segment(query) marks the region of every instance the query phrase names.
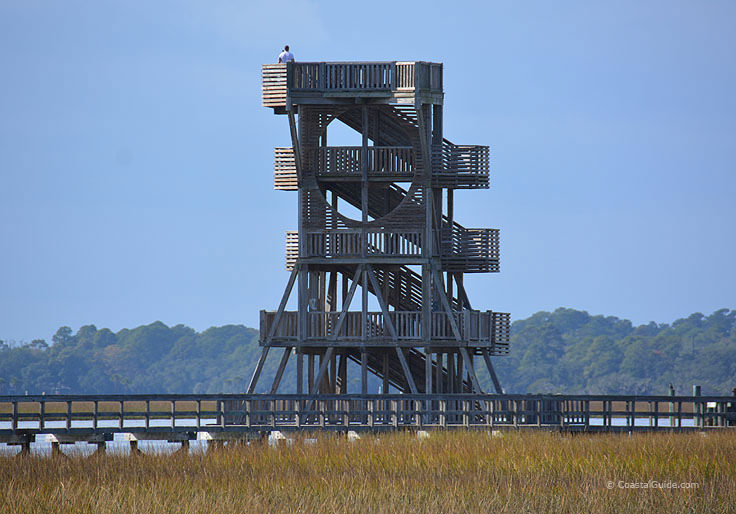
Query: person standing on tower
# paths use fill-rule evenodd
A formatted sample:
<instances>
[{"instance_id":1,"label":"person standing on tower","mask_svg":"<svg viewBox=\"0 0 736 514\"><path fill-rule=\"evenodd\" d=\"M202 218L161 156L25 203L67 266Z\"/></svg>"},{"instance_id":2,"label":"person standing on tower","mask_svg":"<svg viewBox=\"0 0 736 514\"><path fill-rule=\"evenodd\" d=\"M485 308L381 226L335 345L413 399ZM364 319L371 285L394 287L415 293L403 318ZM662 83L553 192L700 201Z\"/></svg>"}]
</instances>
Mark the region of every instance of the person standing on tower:
<instances>
[{"instance_id":1,"label":"person standing on tower","mask_svg":"<svg viewBox=\"0 0 736 514\"><path fill-rule=\"evenodd\" d=\"M289 45L285 45L284 49L281 53L278 58L278 63L281 63L294 62L294 56L289 50Z\"/></svg>"}]
</instances>

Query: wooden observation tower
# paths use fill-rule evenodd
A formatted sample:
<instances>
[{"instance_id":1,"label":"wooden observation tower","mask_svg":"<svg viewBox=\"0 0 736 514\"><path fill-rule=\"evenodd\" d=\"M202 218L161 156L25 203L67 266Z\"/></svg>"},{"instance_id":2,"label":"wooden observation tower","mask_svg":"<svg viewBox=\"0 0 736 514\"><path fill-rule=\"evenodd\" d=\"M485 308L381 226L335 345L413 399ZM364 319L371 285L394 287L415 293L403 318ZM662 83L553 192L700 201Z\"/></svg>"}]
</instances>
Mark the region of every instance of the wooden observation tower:
<instances>
[{"instance_id":1,"label":"wooden observation tower","mask_svg":"<svg viewBox=\"0 0 736 514\"><path fill-rule=\"evenodd\" d=\"M475 369L480 364L488 368L497 393L501 391L489 357L508 353L510 314L473 309L464 287L465 274L499 272L499 235L497 229L465 228L454 217L455 190L489 188L489 147L453 144L443 137L443 64L426 62L303 62L263 65L263 105L288 118L292 148L275 148L275 189L298 192L299 215L298 230L286 233L286 267L291 273L277 311L261 311L260 326L262 353L247 390L253 394L269 351L277 347L284 353L269 392L276 393L289 358L296 358L297 393L322 394L347 394L349 360L360 366L360 394L368 394L368 372L380 378L384 394L392 387L406 393L482 393ZM361 146L328 146L328 129L332 123L343 123L363 137ZM284 310L291 294L296 294L297 311Z\"/></svg>"}]
</instances>

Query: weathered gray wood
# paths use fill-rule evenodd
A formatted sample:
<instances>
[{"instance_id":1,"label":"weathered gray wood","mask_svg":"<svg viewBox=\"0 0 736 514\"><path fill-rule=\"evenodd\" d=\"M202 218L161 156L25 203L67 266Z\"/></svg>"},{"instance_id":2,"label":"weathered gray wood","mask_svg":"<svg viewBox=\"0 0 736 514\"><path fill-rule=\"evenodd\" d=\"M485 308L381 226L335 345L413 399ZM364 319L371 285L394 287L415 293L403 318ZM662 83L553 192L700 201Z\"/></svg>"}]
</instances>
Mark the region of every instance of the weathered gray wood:
<instances>
[{"instance_id":1,"label":"weathered gray wood","mask_svg":"<svg viewBox=\"0 0 736 514\"><path fill-rule=\"evenodd\" d=\"M388 327L392 337L394 340L398 340L398 335L390 316L381 288L371 267L366 265L367 274L373 284L374 292L384 317L384 321ZM367 283L364 288L367 293Z\"/></svg>"},{"instance_id":2,"label":"weathered gray wood","mask_svg":"<svg viewBox=\"0 0 736 514\"><path fill-rule=\"evenodd\" d=\"M316 390L321 383L326 373L329 362L330 361L334 351L334 347L328 347L326 351L325 355L321 362L313 387L310 391L310 394L314 395L317 391Z\"/></svg>"},{"instance_id":3,"label":"weathered gray wood","mask_svg":"<svg viewBox=\"0 0 736 514\"><path fill-rule=\"evenodd\" d=\"M404 374L409 386L411 393L416 394L418 393L411 371L409 367L402 349L397 347L396 351L403 370Z\"/></svg>"},{"instance_id":4,"label":"weathered gray wood","mask_svg":"<svg viewBox=\"0 0 736 514\"><path fill-rule=\"evenodd\" d=\"M270 392L271 394L275 394L277 391L279 386L286 366L293 349L292 347L285 347L279 366L277 369Z\"/></svg>"},{"instance_id":5,"label":"weathered gray wood","mask_svg":"<svg viewBox=\"0 0 736 514\"><path fill-rule=\"evenodd\" d=\"M303 384L304 380L303 373L303 364L304 366L303 357L303 353L301 348L297 348L297 394L303 394Z\"/></svg>"},{"instance_id":6,"label":"weathered gray wood","mask_svg":"<svg viewBox=\"0 0 736 514\"><path fill-rule=\"evenodd\" d=\"M460 352L462 356L473 386L474 390L473 392L481 394L483 393L476 375L472 360L466 348L460 348Z\"/></svg>"},{"instance_id":7,"label":"weathered gray wood","mask_svg":"<svg viewBox=\"0 0 736 514\"><path fill-rule=\"evenodd\" d=\"M351 303L357 287L364 265L361 264L356 271L355 276L348 292L347 298L345 300L339 317L334 330L333 340L336 340L348 311L348 309Z\"/></svg>"},{"instance_id":8,"label":"weathered gray wood","mask_svg":"<svg viewBox=\"0 0 736 514\"><path fill-rule=\"evenodd\" d=\"M285 308L292 290L299 271L298 265L297 267L296 265L291 273L284 292L281 299L276 315L276 317L270 330L267 338L266 343L270 342L273 338L281 320Z\"/></svg>"},{"instance_id":9,"label":"weathered gray wood","mask_svg":"<svg viewBox=\"0 0 736 514\"><path fill-rule=\"evenodd\" d=\"M221 440L243 438L245 434L276 430L345 430L350 416L350 429L371 430L377 428L486 428L490 427L545 428L557 431L686 431L719 430L736 427L736 403L732 396L541 395L425 394L413 394L231 395L227 394L185 395L158 394L154 395L58 395L0 396L0 412L6 412L6 426L0 429L0 442L27 446L37 434L48 434L56 444L84 441L95 443L108 440L116 433L132 433L133 441L152 439L175 441L189 440L198 429L206 429L211 437ZM29 428L21 427L18 419L28 422L29 414L37 422L47 417L43 427ZM697 419L699 404L716 405L703 413L705 427ZM141 426L140 421L146 417L161 420L160 426ZM674 427L659 422L659 418L677 417ZM659 408L659 403L676 404L672 412ZM639 425L637 419L653 418L652 425ZM643 402L654 407L639 411L636 406ZM117 424L104 423L101 428L99 420L117 420ZM87 424L87 416L95 416L100 419ZM202 420L196 425L186 421L192 418ZM591 419L603 420L601 424L591 424ZM16 419L7 421L10 411ZM68 406L57 413L58 406ZM327 355L323 363L332 361ZM146 409L136 408L145 403Z\"/></svg>"},{"instance_id":10,"label":"weathered gray wood","mask_svg":"<svg viewBox=\"0 0 736 514\"><path fill-rule=\"evenodd\" d=\"M489 353L487 349L482 349L481 351L483 356L492 381L497 394L502 394L503 392L500 383L497 377L491 361Z\"/></svg>"},{"instance_id":11,"label":"weathered gray wood","mask_svg":"<svg viewBox=\"0 0 736 514\"><path fill-rule=\"evenodd\" d=\"M250 394L254 392L256 385L269 351L269 346L264 346L251 379L249 385L247 389L247 393Z\"/></svg>"},{"instance_id":12,"label":"weathered gray wood","mask_svg":"<svg viewBox=\"0 0 736 514\"><path fill-rule=\"evenodd\" d=\"M361 394L366 395L368 392L368 364L368 354L366 350L362 348L361 353Z\"/></svg>"},{"instance_id":13,"label":"weathered gray wood","mask_svg":"<svg viewBox=\"0 0 736 514\"><path fill-rule=\"evenodd\" d=\"M376 62L316 63L303 62L263 68L263 103L288 116L292 148L275 151L275 184L279 188L299 190L299 230L287 236L287 268L298 269L299 297L297 312L261 312L262 334L275 334L261 344L317 352L335 347L335 354L362 360L363 352L392 347L402 355L381 369L378 356L369 352L370 370L383 377L384 384L401 382L402 356L409 374L405 388L424 371L424 388L431 391L432 373L436 373L436 390L461 391L473 380L471 353L485 348L490 356L508 353L509 319L501 313L472 311L462 281L463 273L498 271L498 234L492 229L467 229L454 221L453 188L487 187L489 147L453 144L443 137L442 88L442 64L423 62ZM362 135L361 147L327 147L327 126L338 119ZM337 208L339 198L362 212L358 221L341 216ZM444 348L449 368L442 367L442 353L438 353L436 371L432 367L430 347ZM342 309L336 313L336 273L343 274ZM360 312L348 311L358 284L363 286ZM369 293L375 295L381 309L378 313L368 311ZM339 372L331 370L328 389L336 392ZM448 214L443 214L442 197L447 188ZM413 182L406 190L396 184L401 180ZM419 275L408 266L422 266ZM468 383L464 377L464 366L469 370ZM439 312L433 302L441 304L444 314ZM457 351L466 347L467 358Z\"/></svg>"},{"instance_id":14,"label":"weathered gray wood","mask_svg":"<svg viewBox=\"0 0 736 514\"><path fill-rule=\"evenodd\" d=\"M454 336L457 341L462 341L462 336L456 322L454 314L447 299L442 281L442 275L435 270L433 270L433 275L437 293L442 303L444 309L450 322Z\"/></svg>"},{"instance_id":15,"label":"weathered gray wood","mask_svg":"<svg viewBox=\"0 0 736 514\"><path fill-rule=\"evenodd\" d=\"M432 355L427 348L425 350L425 393L428 394L432 393Z\"/></svg>"}]
</instances>

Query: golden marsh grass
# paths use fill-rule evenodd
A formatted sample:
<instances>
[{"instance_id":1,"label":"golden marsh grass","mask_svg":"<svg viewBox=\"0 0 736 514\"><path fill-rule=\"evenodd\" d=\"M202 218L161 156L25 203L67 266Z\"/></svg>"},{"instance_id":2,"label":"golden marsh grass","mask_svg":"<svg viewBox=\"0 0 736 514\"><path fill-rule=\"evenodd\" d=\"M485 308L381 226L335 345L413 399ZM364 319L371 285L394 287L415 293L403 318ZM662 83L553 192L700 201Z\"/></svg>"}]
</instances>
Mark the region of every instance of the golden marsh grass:
<instances>
[{"instance_id":1,"label":"golden marsh grass","mask_svg":"<svg viewBox=\"0 0 736 514\"><path fill-rule=\"evenodd\" d=\"M432 432L430 439L420 440L408 432L365 436L352 444L343 436L317 435L317 444L307 445L299 435L292 444L273 449L266 444L237 445L190 455L103 456L59 458L26 457L0 459L0 512L147 512L569 512L579 514L585 512L736 512L736 433L729 431L679 434L589 435L565 435L543 432L505 432L498 438L483 432ZM687 489L660 488L635 490L618 484L651 482L696 484Z\"/></svg>"}]
</instances>

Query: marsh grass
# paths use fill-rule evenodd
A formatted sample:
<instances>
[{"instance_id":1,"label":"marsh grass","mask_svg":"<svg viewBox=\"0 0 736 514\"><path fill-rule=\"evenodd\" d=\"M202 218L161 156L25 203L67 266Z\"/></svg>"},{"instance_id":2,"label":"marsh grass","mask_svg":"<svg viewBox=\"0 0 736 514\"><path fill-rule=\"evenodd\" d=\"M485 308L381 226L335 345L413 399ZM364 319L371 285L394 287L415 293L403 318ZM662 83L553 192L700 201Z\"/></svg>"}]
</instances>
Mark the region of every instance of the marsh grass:
<instances>
[{"instance_id":1,"label":"marsh grass","mask_svg":"<svg viewBox=\"0 0 736 514\"><path fill-rule=\"evenodd\" d=\"M542 432L505 432L498 438L483 432L433 432L430 438L421 441L408 432L366 436L352 444L343 436L318 435L316 444L307 445L300 436L292 444L273 449L262 443L214 448L205 454L148 455L143 457L105 456L57 458L0 458L0 512L278 512L650 512L736 512L736 433L729 431L700 434L570 435ZM618 482L650 482L697 483L692 489L619 489Z\"/></svg>"}]
</instances>

